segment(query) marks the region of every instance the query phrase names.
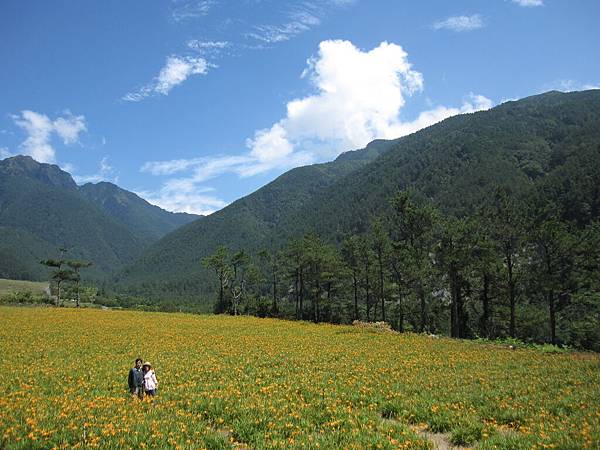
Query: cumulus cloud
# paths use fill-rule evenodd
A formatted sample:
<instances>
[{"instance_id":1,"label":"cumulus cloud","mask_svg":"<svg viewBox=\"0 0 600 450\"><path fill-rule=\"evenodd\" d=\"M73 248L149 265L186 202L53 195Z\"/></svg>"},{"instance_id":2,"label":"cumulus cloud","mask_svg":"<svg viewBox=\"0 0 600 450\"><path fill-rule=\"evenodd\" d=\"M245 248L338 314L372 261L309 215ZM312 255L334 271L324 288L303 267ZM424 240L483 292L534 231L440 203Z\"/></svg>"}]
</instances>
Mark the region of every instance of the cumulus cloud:
<instances>
[{"instance_id":1,"label":"cumulus cloud","mask_svg":"<svg viewBox=\"0 0 600 450\"><path fill-rule=\"evenodd\" d=\"M182 83L188 78L193 75L205 75L212 66L203 58L199 57L181 56L172 55L167 57L165 65L160 71L158 75L152 81L136 91L128 93L122 97L122 100L137 102L155 94L166 95L176 86Z\"/></svg>"},{"instance_id":2,"label":"cumulus cloud","mask_svg":"<svg viewBox=\"0 0 600 450\"><path fill-rule=\"evenodd\" d=\"M186 205L182 211L207 210L211 208L193 206L200 194L195 189L202 190L201 183L227 173L248 177L274 169L282 170L315 162L330 160L344 151L363 147L376 138L398 138L457 114L474 112L492 107L492 101L481 95L469 94L460 106L452 107L439 105L420 113L413 121L402 121L400 113L408 98L424 89L423 75L413 68L404 49L396 44L384 42L372 50L363 51L348 41L331 40L320 43L318 54L307 61L307 67L302 76L313 86L314 94L288 101L285 117L266 128L257 130L254 135L246 140L247 152L243 155L147 162L140 170L157 175L186 174L184 176L168 180L160 192L148 195L160 205L166 205L169 197L181 189L178 206Z\"/></svg>"},{"instance_id":3,"label":"cumulus cloud","mask_svg":"<svg viewBox=\"0 0 600 450\"><path fill-rule=\"evenodd\" d=\"M512 0L513 2L514 3L522 7L533 7L542 6L544 5L543 0Z\"/></svg>"},{"instance_id":4,"label":"cumulus cloud","mask_svg":"<svg viewBox=\"0 0 600 450\"><path fill-rule=\"evenodd\" d=\"M470 31L484 27L484 20L480 14L475 14L467 16L465 15L457 16L452 16L436 22L431 27L436 30L445 29L457 32L463 32Z\"/></svg>"},{"instance_id":5,"label":"cumulus cloud","mask_svg":"<svg viewBox=\"0 0 600 450\"><path fill-rule=\"evenodd\" d=\"M79 135L86 130L85 116L76 116L67 111L64 116L51 120L47 115L28 110L23 110L20 115L13 115L12 117L16 125L26 132L27 138L20 144L20 148L24 154L30 155L39 162L54 163L56 159L56 152L51 142L53 134L57 136L62 140L65 145L71 145L79 142Z\"/></svg>"},{"instance_id":6,"label":"cumulus cloud","mask_svg":"<svg viewBox=\"0 0 600 450\"><path fill-rule=\"evenodd\" d=\"M253 139L246 141L251 153L265 170L281 161L286 161L303 152L303 160L321 160L333 158L343 151L363 147L369 142L377 138L396 138L416 131L453 115L489 108L493 103L483 96L471 94L460 107L438 106L422 113L413 121L405 122L400 119L400 112L409 97L423 89L424 81L421 73L412 68L406 52L397 44L384 42L370 51L362 51L348 41L325 41L320 44L318 55L308 61L308 66L303 76L309 79L316 90L315 94L287 102L287 116L268 129L259 130Z\"/></svg>"}]
</instances>

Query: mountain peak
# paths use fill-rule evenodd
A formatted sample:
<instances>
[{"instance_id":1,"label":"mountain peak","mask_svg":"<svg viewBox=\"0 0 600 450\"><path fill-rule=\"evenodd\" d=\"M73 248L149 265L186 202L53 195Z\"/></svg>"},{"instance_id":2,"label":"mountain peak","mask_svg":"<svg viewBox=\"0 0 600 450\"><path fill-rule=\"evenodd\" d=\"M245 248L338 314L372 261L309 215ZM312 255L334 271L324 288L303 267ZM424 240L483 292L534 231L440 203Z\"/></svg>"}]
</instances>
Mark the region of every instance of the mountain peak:
<instances>
[{"instance_id":1,"label":"mountain peak","mask_svg":"<svg viewBox=\"0 0 600 450\"><path fill-rule=\"evenodd\" d=\"M17 155L0 161L0 172L7 175L22 176L34 179L45 184L68 190L76 191L78 189L76 184L69 173L65 172L58 166L53 164L41 163L35 160L31 156L23 155Z\"/></svg>"}]
</instances>

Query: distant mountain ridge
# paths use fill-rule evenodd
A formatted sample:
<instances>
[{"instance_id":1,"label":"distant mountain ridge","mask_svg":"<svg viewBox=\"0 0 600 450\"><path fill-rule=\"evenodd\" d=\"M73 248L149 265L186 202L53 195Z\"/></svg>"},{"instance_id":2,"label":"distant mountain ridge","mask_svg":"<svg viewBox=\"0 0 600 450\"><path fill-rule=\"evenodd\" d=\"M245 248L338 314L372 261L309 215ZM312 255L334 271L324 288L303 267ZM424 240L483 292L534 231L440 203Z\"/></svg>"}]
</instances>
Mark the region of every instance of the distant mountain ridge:
<instances>
[{"instance_id":1,"label":"distant mountain ridge","mask_svg":"<svg viewBox=\"0 0 600 450\"><path fill-rule=\"evenodd\" d=\"M186 225L167 235L147 249L136 261L116 277L117 287L130 293L163 298L182 298L208 302L214 285L212 274L200 266L202 258L211 254L220 245L254 251L262 247L275 249L291 237L314 231L330 242L339 243L347 232L366 232L373 217L387 210L391 196L399 189L411 189L419 196L434 202L444 213L461 216L469 213L489 199L496 187L503 186L518 196L534 191L553 198L559 204L578 211L574 216L581 217L589 210L590 220L599 220L600 205L597 190L600 185L600 90L568 93L552 92L502 104L487 111L455 116L405 137L391 141L374 141L363 150L342 154L333 162L293 169L260 189L213 214ZM571 193L569 185L578 184L577 195Z\"/></svg>"},{"instance_id":2,"label":"distant mountain ridge","mask_svg":"<svg viewBox=\"0 0 600 450\"><path fill-rule=\"evenodd\" d=\"M157 240L171 231L200 217L193 214L168 212L157 206L151 204L137 195L108 182L100 182L95 184L89 183L82 185L79 189L80 193L89 201L119 221L140 236L151 241Z\"/></svg>"},{"instance_id":3,"label":"distant mountain ridge","mask_svg":"<svg viewBox=\"0 0 600 450\"><path fill-rule=\"evenodd\" d=\"M89 184L79 187L69 174L55 165L39 163L28 156L14 156L0 161L0 267L0 277L34 279L47 276L45 269L38 264L40 259L57 256L58 247L64 246L69 249L69 257L90 260L94 265L86 272L95 278L102 278L129 263L148 245L179 226L200 216L170 213L150 204L136 195L110 183Z\"/></svg>"}]
</instances>

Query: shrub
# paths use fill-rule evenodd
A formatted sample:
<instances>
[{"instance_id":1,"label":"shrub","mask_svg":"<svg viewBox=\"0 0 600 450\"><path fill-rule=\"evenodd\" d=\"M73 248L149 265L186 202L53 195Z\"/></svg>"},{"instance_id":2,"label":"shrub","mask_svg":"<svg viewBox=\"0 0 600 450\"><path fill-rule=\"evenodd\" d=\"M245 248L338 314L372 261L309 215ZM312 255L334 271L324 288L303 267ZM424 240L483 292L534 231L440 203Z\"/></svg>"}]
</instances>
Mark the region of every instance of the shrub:
<instances>
[{"instance_id":1,"label":"shrub","mask_svg":"<svg viewBox=\"0 0 600 450\"><path fill-rule=\"evenodd\" d=\"M375 332L394 333L390 325L386 322L381 321L379 322L366 322L355 320L351 325L362 328L366 330Z\"/></svg>"}]
</instances>

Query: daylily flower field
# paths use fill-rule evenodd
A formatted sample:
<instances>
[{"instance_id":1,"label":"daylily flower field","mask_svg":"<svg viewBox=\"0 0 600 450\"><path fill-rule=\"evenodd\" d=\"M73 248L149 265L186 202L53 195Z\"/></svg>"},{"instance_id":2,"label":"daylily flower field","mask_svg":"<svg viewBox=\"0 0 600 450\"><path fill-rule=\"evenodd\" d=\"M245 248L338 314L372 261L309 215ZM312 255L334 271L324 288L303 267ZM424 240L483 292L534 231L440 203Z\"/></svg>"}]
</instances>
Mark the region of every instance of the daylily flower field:
<instances>
[{"instance_id":1,"label":"daylily flower field","mask_svg":"<svg viewBox=\"0 0 600 450\"><path fill-rule=\"evenodd\" d=\"M0 307L0 448L256 448L309 448L313 449L372 448L433 448L436 439L474 448L530 449L535 448L600 448L600 355L589 353L548 354L532 349L511 350L504 346L408 334L378 333L359 327L310 324L248 317L204 316L108 310ZM131 398L127 389L127 373L137 356L152 362L160 383L156 404Z\"/></svg>"}]
</instances>

